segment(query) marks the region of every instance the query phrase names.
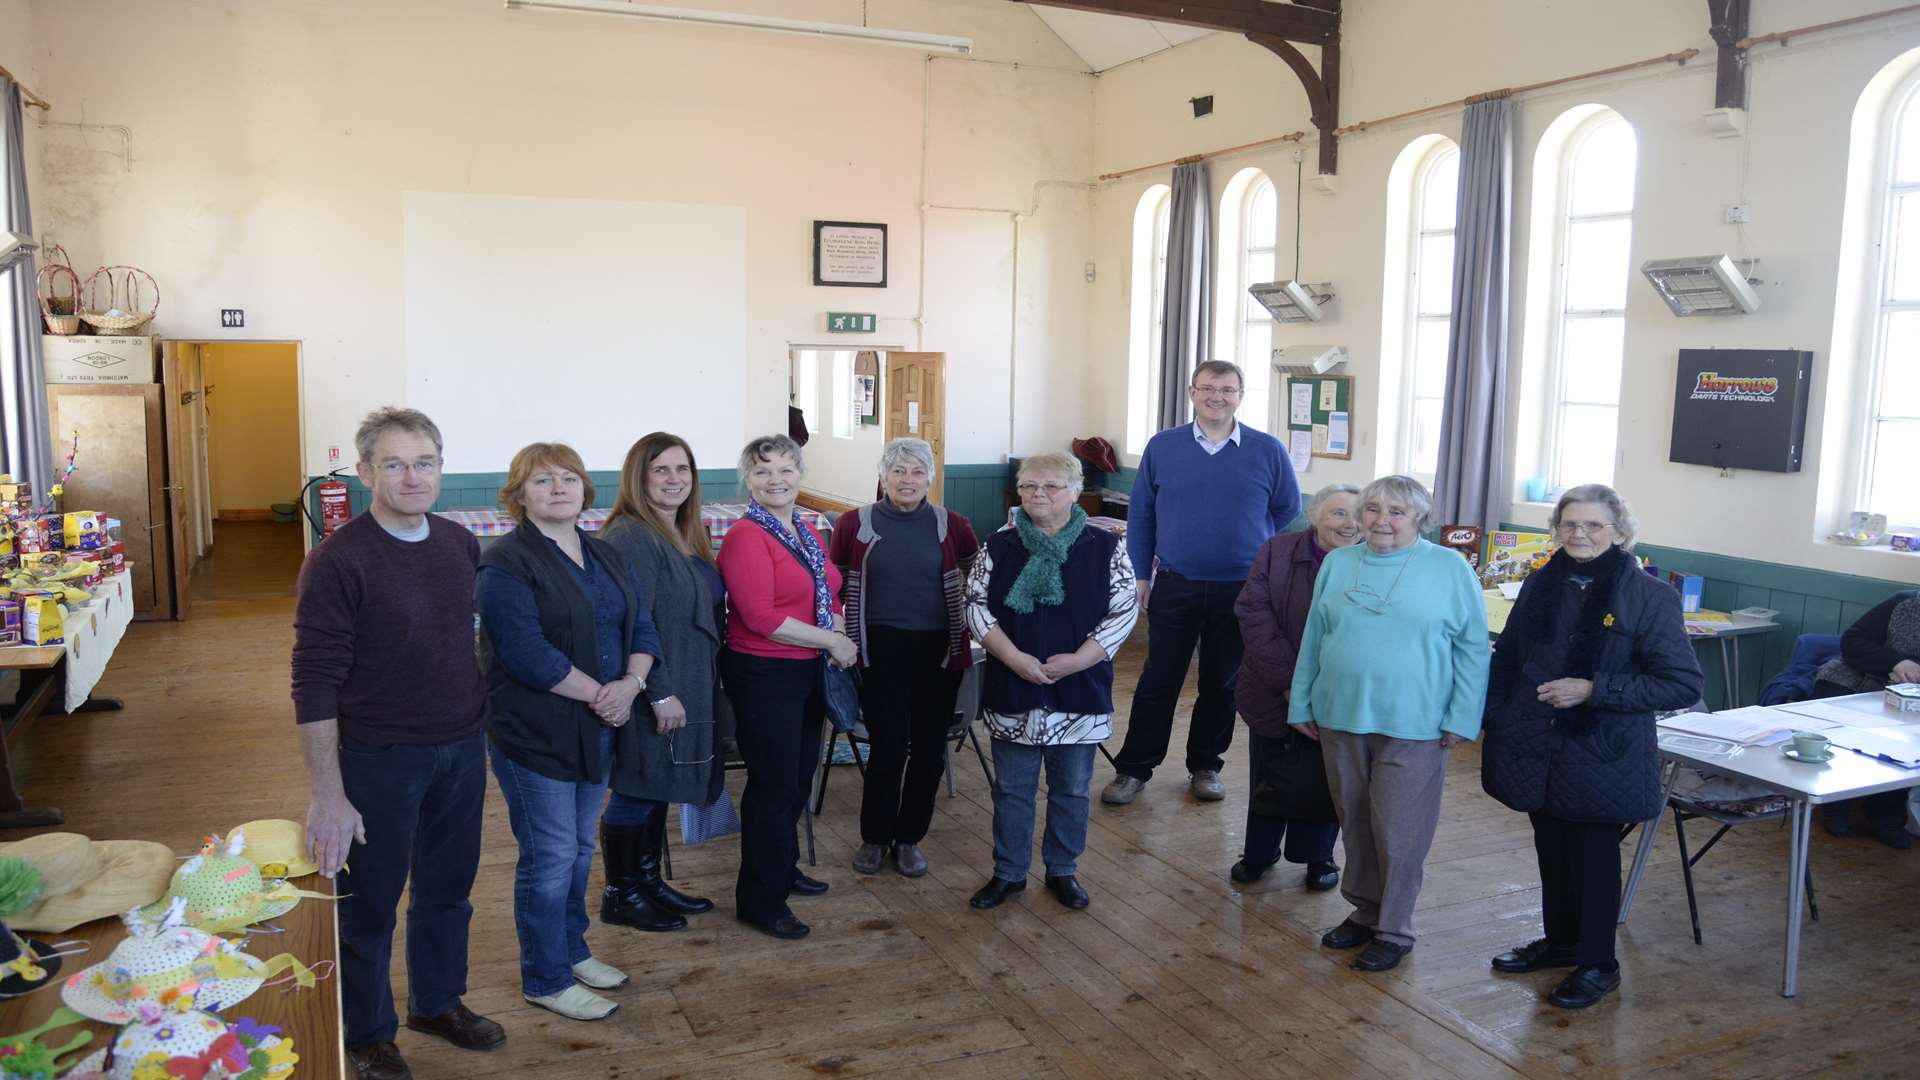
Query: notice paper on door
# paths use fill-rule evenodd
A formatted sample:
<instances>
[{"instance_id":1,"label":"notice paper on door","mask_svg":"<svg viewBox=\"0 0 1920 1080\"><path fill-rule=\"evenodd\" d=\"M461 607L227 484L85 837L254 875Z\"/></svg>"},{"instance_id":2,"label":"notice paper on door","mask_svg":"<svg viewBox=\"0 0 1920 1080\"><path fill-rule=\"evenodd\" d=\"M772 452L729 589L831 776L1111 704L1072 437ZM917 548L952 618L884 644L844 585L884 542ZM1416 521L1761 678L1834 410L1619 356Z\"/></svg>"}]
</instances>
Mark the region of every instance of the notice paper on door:
<instances>
[{"instance_id":1,"label":"notice paper on door","mask_svg":"<svg viewBox=\"0 0 1920 1080\"><path fill-rule=\"evenodd\" d=\"M1344 454L1348 452L1349 434L1349 426L1348 413L1339 411L1329 413L1327 453L1332 454Z\"/></svg>"},{"instance_id":2,"label":"notice paper on door","mask_svg":"<svg viewBox=\"0 0 1920 1080\"><path fill-rule=\"evenodd\" d=\"M1306 472L1310 467L1312 447L1311 433L1303 430L1292 430L1290 434L1289 452L1293 469L1296 474Z\"/></svg>"},{"instance_id":3,"label":"notice paper on door","mask_svg":"<svg viewBox=\"0 0 1920 1080\"><path fill-rule=\"evenodd\" d=\"M1307 425L1311 423L1313 388L1311 384L1297 383L1290 386L1290 424Z\"/></svg>"}]
</instances>

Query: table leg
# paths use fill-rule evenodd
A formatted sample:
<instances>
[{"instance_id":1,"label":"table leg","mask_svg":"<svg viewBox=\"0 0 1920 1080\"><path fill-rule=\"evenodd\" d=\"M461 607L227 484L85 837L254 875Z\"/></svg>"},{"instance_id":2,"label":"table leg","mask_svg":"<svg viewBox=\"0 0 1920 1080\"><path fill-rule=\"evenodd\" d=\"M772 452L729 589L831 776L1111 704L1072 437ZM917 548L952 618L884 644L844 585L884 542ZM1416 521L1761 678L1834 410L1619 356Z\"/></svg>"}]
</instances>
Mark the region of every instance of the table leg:
<instances>
[{"instance_id":1,"label":"table leg","mask_svg":"<svg viewBox=\"0 0 1920 1080\"><path fill-rule=\"evenodd\" d=\"M1627 883L1623 893L1617 921L1620 926L1626 923L1636 892L1652 850L1655 834L1664 815L1671 792L1677 781L1679 766L1677 762L1669 761L1665 763L1667 774L1663 786L1659 809L1653 819L1642 824L1640 838L1636 849Z\"/></svg>"},{"instance_id":2,"label":"table leg","mask_svg":"<svg viewBox=\"0 0 1920 1080\"><path fill-rule=\"evenodd\" d=\"M1718 640L1722 662L1724 685L1723 693L1724 707L1730 709L1739 707L1738 689L1735 679L1731 647L1734 639L1722 637Z\"/></svg>"},{"instance_id":3,"label":"table leg","mask_svg":"<svg viewBox=\"0 0 1920 1080\"><path fill-rule=\"evenodd\" d=\"M72 710L70 714L110 711L120 711L124 709L124 701L116 697L89 697L86 701Z\"/></svg>"},{"instance_id":4,"label":"table leg","mask_svg":"<svg viewBox=\"0 0 1920 1080\"><path fill-rule=\"evenodd\" d=\"M64 816L60 810L50 807L30 807L24 803L12 773L10 755L10 744L23 737L33 722L50 704L56 691L63 686L63 680L55 677L56 669L22 671L18 696L13 707L4 711L4 719L10 726L0 738L0 829L33 827L63 824Z\"/></svg>"},{"instance_id":5,"label":"table leg","mask_svg":"<svg viewBox=\"0 0 1920 1080\"><path fill-rule=\"evenodd\" d=\"M1809 857L1812 805L1806 799L1798 799L1791 806L1792 840L1789 869L1787 922L1783 966L1783 997L1794 997L1797 989L1797 965L1805 891L1804 885Z\"/></svg>"}]
</instances>

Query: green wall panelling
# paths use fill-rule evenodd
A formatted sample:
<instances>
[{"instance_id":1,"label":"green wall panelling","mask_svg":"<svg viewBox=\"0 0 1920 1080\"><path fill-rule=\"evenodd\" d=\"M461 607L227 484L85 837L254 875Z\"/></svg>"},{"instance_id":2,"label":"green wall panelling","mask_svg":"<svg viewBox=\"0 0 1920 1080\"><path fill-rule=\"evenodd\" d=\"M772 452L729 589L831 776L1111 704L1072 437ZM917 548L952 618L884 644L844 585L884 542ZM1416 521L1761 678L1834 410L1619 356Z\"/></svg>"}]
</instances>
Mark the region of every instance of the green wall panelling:
<instances>
[{"instance_id":1,"label":"green wall panelling","mask_svg":"<svg viewBox=\"0 0 1920 1080\"><path fill-rule=\"evenodd\" d=\"M1796 639L1803 634L1839 634L1870 609L1894 593L1915 587L1899 582L1642 543L1634 551L1654 564L1663 577L1673 570L1705 578L1703 604L1709 609L1727 611L1750 607L1775 609L1780 628L1771 634L1740 638L1740 696L1743 703L1754 704L1764 683L1786 666ZM1719 644L1711 644L1698 650L1707 679L1707 700L1717 708L1724 700ZM1521 527L1503 523L1502 530Z\"/></svg>"},{"instance_id":2,"label":"green wall panelling","mask_svg":"<svg viewBox=\"0 0 1920 1080\"><path fill-rule=\"evenodd\" d=\"M1002 463L984 464L947 464L944 469L944 503L949 510L964 515L982 539L1005 524L1006 511L1006 492L1010 484L1009 466Z\"/></svg>"}]
</instances>

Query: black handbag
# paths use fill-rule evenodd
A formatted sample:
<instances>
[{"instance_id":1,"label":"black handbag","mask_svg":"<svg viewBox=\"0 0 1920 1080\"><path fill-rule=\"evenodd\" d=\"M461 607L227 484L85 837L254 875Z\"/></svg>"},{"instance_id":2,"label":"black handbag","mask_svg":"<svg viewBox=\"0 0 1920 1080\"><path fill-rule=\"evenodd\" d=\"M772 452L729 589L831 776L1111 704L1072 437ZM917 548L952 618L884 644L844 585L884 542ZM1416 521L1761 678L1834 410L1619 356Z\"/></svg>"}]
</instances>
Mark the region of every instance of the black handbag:
<instances>
[{"instance_id":1,"label":"black handbag","mask_svg":"<svg viewBox=\"0 0 1920 1080\"><path fill-rule=\"evenodd\" d=\"M1256 816L1314 824L1334 824L1338 819L1328 783L1319 741L1293 731L1277 746L1263 756L1261 773L1255 777L1249 810Z\"/></svg>"},{"instance_id":2,"label":"black handbag","mask_svg":"<svg viewBox=\"0 0 1920 1080\"><path fill-rule=\"evenodd\" d=\"M824 657L820 661L822 671L823 689L827 717L835 732L852 732L860 717L860 701L859 678L857 669L837 667Z\"/></svg>"}]
</instances>

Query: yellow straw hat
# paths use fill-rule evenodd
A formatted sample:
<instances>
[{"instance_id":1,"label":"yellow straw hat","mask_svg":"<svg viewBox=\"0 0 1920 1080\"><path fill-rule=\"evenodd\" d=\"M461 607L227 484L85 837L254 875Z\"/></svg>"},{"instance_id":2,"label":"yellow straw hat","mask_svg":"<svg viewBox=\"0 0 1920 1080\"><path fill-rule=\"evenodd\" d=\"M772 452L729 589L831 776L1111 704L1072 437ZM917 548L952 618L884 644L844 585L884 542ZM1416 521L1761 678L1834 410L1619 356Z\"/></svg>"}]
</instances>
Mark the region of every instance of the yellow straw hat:
<instances>
[{"instance_id":1,"label":"yellow straw hat","mask_svg":"<svg viewBox=\"0 0 1920 1080\"><path fill-rule=\"evenodd\" d=\"M294 821L283 819L264 819L246 823L228 831L245 835L245 847L241 854L258 867L263 878L296 878L317 872L319 866L308 854L304 826Z\"/></svg>"},{"instance_id":2,"label":"yellow straw hat","mask_svg":"<svg viewBox=\"0 0 1920 1080\"><path fill-rule=\"evenodd\" d=\"M94 841L76 833L48 833L0 845L0 855L22 858L41 872L44 883L40 901L6 920L16 930L58 933L99 918L118 915L130 908L148 904L165 894L176 863L171 851L162 845L143 841Z\"/></svg>"}]
</instances>

